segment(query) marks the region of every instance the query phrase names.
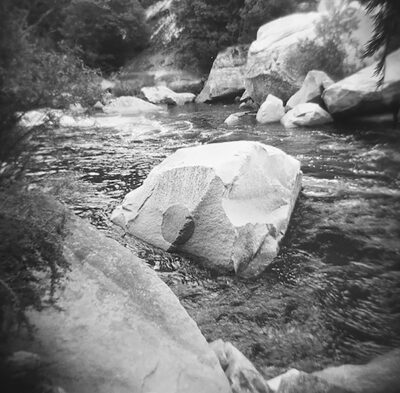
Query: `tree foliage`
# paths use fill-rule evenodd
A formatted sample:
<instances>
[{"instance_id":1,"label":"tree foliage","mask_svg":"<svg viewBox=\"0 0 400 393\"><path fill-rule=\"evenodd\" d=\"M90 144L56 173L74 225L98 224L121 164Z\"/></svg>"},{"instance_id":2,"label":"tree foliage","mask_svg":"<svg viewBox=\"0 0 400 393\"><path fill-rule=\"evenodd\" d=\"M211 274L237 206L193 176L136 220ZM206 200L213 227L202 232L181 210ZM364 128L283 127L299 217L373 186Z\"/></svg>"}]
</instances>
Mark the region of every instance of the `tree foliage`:
<instances>
[{"instance_id":1,"label":"tree foliage","mask_svg":"<svg viewBox=\"0 0 400 393\"><path fill-rule=\"evenodd\" d=\"M288 61L294 63L293 67L298 70L301 75L305 76L309 71L314 69L323 71L330 75L333 79L340 79L354 71L352 65L346 62L347 54L345 45L353 45L355 51L359 50L357 41L352 41L351 35L358 25L358 21L355 8L350 7L342 9L335 9L328 15L323 16L319 22L315 25L316 33L316 39L303 39L299 41L298 47L293 56Z\"/></svg>"},{"instance_id":2,"label":"tree foliage","mask_svg":"<svg viewBox=\"0 0 400 393\"><path fill-rule=\"evenodd\" d=\"M181 55L181 63L185 65L199 66L204 72L209 70L218 52L228 46L238 43L249 43L255 39L258 28L263 24L294 11L299 4L296 0L183 0L177 3L176 9L178 24L183 30L179 40L176 44Z\"/></svg>"},{"instance_id":3,"label":"tree foliage","mask_svg":"<svg viewBox=\"0 0 400 393\"><path fill-rule=\"evenodd\" d=\"M72 0L65 10L66 16L61 29L63 35L71 47L78 48L80 56L90 67L99 67L105 70L115 69L122 65L127 58L145 47L148 43L149 31L144 21L144 10L137 0L104 0L100 1L86 0Z\"/></svg>"},{"instance_id":4,"label":"tree foliage","mask_svg":"<svg viewBox=\"0 0 400 393\"><path fill-rule=\"evenodd\" d=\"M362 0L366 5L368 12L373 16L374 22L374 31L371 39L366 46L364 55L367 57L373 55L381 50L381 55L376 68L376 75L381 75L380 83L383 83L385 62L386 57L391 51L400 47L400 1L396 0Z\"/></svg>"}]
</instances>

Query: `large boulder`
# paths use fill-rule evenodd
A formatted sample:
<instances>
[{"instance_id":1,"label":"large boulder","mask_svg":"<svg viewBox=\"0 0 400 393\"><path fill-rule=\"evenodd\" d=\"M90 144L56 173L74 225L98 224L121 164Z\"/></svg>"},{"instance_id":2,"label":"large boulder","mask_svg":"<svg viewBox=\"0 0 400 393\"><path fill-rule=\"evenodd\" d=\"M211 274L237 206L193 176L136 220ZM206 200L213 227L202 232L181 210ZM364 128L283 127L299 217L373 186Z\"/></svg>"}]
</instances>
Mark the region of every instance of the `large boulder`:
<instances>
[{"instance_id":1,"label":"large boulder","mask_svg":"<svg viewBox=\"0 0 400 393\"><path fill-rule=\"evenodd\" d=\"M319 125L327 124L332 122L333 120L330 114L323 109L317 104L313 103L306 103L298 105L288 112L285 115L281 120L281 122L285 128L291 128L312 126Z\"/></svg>"},{"instance_id":2,"label":"large boulder","mask_svg":"<svg viewBox=\"0 0 400 393\"><path fill-rule=\"evenodd\" d=\"M269 94L266 99L258 110L256 118L258 122L262 124L275 122L279 122L285 114L285 112L282 100L270 94Z\"/></svg>"},{"instance_id":3,"label":"large boulder","mask_svg":"<svg viewBox=\"0 0 400 393\"><path fill-rule=\"evenodd\" d=\"M248 359L236 348L229 342L225 342L220 339L211 343L210 346L216 354L223 369L230 383L231 387L233 393L272 393L272 391L262 376Z\"/></svg>"},{"instance_id":4,"label":"large boulder","mask_svg":"<svg viewBox=\"0 0 400 393\"><path fill-rule=\"evenodd\" d=\"M296 92L288 101L285 108L291 109L300 104L310 102L314 102L320 104L323 102L321 96L324 90L325 90L334 83L333 81L324 71L313 70L309 71L299 91Z\"/></svg>"},{"instance_id":5,"label":"large boulder","mask_svg":"<svg viewBox=\"0 0 400 393\"><path fill-rule=\"evenodd\" d=\"M149 267L128 250L58 204L44 197L36 200L37 205L53 219L58 213L63 226L64 239L61 246L67 267L64 277L58 279L54 297L57 307L47 307L40 311L30 310L27 315L32 328L25 341L21 336L17 342L18 348L38 354L46 366L46 375L67 392L86 393L129 393L133 392L164 393L210 392L229 393L230 387L217 359L194 322L185 311L173 293ZM23 210L23 206L14 204L14 194L11 199L11 208ZM2 209L6 209L8 203L2 199ZM43 271L39 271L37 278L43 277Z\"/></svg>"},{"instance_id":6,"label":"large boulder","mask_svg":"<svg viewBox=\"0 0 400 393\"><path fill-rule=\"evenodd\" d=\"M150 103L136 97L126 96L122 96L112 100L111 102L103 107L103 111L108 114L133 115L148 114L163 111L163 108Z\"/></svg>"},{"instance_id":7,"label":"large boulder","mask_svg":"<svg viewBox=\"0 0 400 393\"><path fill-rule=\"evenodd\" d=\"M305 40L314 41L318 43L320 38L316 34L316 25L326 18L337 17L324 12L311 12L307 13L297 13L279 18L260 27L257 34L257 39L251 45L248 52L245 86L248 93L257 103L263 102L268 94L272 94L286 101L299 89L306 75L312 68L308 69L306 64L298 60L304 57L299 43ZM348 69L359 69L373 60L368 59L364 60L361 58L362 48L370 38L373 27L373 22L364 9L356 2L351 2L348 11L342 9L341 20L345 25L343 18L358 22L358 27L350 33L343 31L341 42L346 52L345 63Z\"/></svg>"},{"instance_id":8,"label":"large boulder","mask_svg":"<svg viewBox=\"0 0 400 393\"><path fill-rule=\"evenodd\" d=\"M178 251L192 255L211 268L224 271L233 271L242 276L254 276L264 270L278 253L280 242L286 231L295 202L301 186L301 178L300 163L279 149L256 142L239 141L206 145L180 149L153 169L141 187L127 194L122 204L112 213L112 221L126 229L130 233L156 246L169 251Z\"/></svg>"},{"instance_id":9,"label":"large boulder","mask_svg":"<svg viewBox=\"0 0 400 393\"><path fill-rule=\"evenodd\" d=\"M358 115L378 113L391 110L400 104L400 48L386 57L385 77L382 85L378 87L379 77L374 74L376 64L373 64L350 76L330 86L323 94L323 99L330 113L334 115Z\"/></svg>"},{"instance_id":10,"label":"large boulder","mask_svg":"<svg viewBox=\"0 0 400 393\"><path fill-rule=\"evenodd\" d=\"M257 33L257 39L251 45L248 52L247 67L245 77L245 85L247 93L258 103L262 103L268 94L272 94L283 99L285 101L299 89L301 85L301 77L294 64L288 61L292 54L297 51L299 40L308 38L315 39L315 24L322 19L322 14L315 12L293 14L279 18L260 27Z\"/></svg>"},{"instance_id":11,"label":"large boulder","mask_svg":"<svg viewBox=\"0 0 400 393\"><path fill-rule=\"evenodd\" d=\"M194 101L195 97L194 93L177 93L165 86L155 86L153 87L143 87L141 90L147 100L154 104L163 104L176 105L180 106Z\"/></svg>"},{"instance_id":12,"label":"large boulder","mask_svg":"<svg viewBox=\"0 0 400 393\"><path fill-rule=\"evenodd\" d=\"M230 47L219 53L213 64L207 81L202 91L196 99L196 102L202 103L219 99L233 98L242 95L245 89L244 79L245 75L246 64L248 45L239 45Z\"/></svg>"}]
</instances>

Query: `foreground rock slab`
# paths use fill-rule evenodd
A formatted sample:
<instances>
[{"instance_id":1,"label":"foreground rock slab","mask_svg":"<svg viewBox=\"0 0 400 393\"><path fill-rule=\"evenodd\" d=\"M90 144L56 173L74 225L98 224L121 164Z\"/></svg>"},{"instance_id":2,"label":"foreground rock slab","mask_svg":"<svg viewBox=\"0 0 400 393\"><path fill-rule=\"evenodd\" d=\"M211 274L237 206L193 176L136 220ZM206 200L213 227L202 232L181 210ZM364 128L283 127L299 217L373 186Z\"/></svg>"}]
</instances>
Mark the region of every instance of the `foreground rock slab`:
<instances>
[{"instance_id":1,"label":"foreground rock slab","mask_svg":"<svg viewBox=\"0 0 400 393\"><path fill-rule=\"evenodd\" d=\"M180 149L153 169L141 187L127 194L122 204L112 214L112 221L122 227L131 234L165 250L182 252L196 257L208 267L221 271L234 271L239 275L247 277L257 275L267 267L278 253L279 245L287 229L292 211L301 186L300 162L276 148L256 142L240 141L206 145Z\"/></svg>"},{"instance_id":2,"label":"foreground rock slab","mask_svg":"<svg viewBox=\"0 0 400 393\"><path fill-rule=\"evenodd\" d=\"M385 76L384 83L379 87L377 86L379 78L374 73L376 64L371 65L352 75L330 86L323 94L323 99L330 113L334 115L348 116L378 113L386 111L393 111L400 106L400 48L386 57Z\"/></svg>"},{"instance_id":3,"label":"foreground rock slab","mask_svg":"<svg viewBox=\"0 0 400 393\"><path fill-rule=\"evenodd\" d=\"M149 102L156 104L161 104L176 105L180 106L194 101L195 97L194 93L177 93L165 86L156 86L152 87L142 87L141 91Z\"/></svg>"},{"instance_id":4,"label":"foreground rock slab","mask_svg":"<svg viewBox=\"0 0 400 393\"><path fill-rule=\"evenodd\" d=\"M46 373L59 386L67 392L82 393L130 393L135 392L168 393L207 392L230 393L229 384L215 356L194 322L188 315L172 292L145 263L115 241L106 237L83 220L65 211L65 238L62 245L69 267L57 290L57 308L49 307L40 312L32 311L28 313L30 323L34 326L33 339L20 340L18 348L38 354L48 368ZM64 207L43 197L36 201L47 211L62 212Z\"/></svg>"},{"instance_id":5,"label":"foreground rock slab","mask_svg":"<svg viewBox=\"0 0 400 393\"><path fill-rule=\"evenodd\" d=\"M244 82L248 46L244 45L239 45L237 46L230 47L219 53L213 64L207 81L202 91L196 99L196 102L202 103L219 99L229 98L240 95L244 92L245 87Z\"/></svg>"},{"instance_id":6,"label":"foreground rock slab","mask_svg":"<svg viewBox=\"0 0 400 393\"><path fill-rule=\"evenodd\" d=\"M317 104L313 103L303 103L305 104L300 104L285 114L281 121L285 128L289 128L304 127L327 124L333 122L331 115L323 109Z\"/></svg>"}]
</instances>

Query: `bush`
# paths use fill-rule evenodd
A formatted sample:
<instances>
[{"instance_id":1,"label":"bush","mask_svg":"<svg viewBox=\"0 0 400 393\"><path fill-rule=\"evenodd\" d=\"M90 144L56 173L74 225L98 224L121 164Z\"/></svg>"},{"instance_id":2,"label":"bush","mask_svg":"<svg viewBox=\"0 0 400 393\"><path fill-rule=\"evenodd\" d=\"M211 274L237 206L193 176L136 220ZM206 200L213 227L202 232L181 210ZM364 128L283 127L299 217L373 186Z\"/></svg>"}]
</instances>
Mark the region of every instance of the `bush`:
<instances>
[{"instance_id":1,"label":"bush","mask_svg":"<svg viewBox=\"0 0 400 393\"><path fill-rule=\"evenodd\" d=\"M329 15L324 16L316 26L316 38L312 40L310 39L304 39L299 41L298 48L292 58L288 60L299 73L304 76L311 70L315 69L323 71L330 75L335 80L341 79L354 71L354 67L346 62L347 52L344 45L354 45L355 51L362 49L356 47L356 42L352 42L350 38L352 31L356 29L358 25L358 20L355 14L356 9L350 8L339 10L335 10Z\"/></svg>"},{"instance_id":2,"label":"bush","mask_svg":"<svg viewBox=\"0 0 400 393\"><path fill-rule=\"evenodd\" d=\"M176 3L175 10L177 17L177 24L182 30L179 41L174 44L179 47L178 58L180 65L184 67L195 68L199 67L201 71L208 72L218 52L227 47L239 43L249 43L255 39L258 28L269 21L295 11L299 3L295 0L183 0ZM315 2L310 0L310 4Z\"/></svg>"},{"instance_id":3,"label":"bush","mask_svg":"<svg viewBox=\"0 0 400 393\"><path fill-rule=\"evenodd\" d=\"M240 11L240 30L238 34L238 40L242 43L251 43L256 37L257 31L259 27L268 22L275 19L293 12L296 10L297 4L297 0L245 0L244 4Z\"/></svg>"},{"instance_id":4,"label":"bush","mask_svg":"<svg viewBox=\"0 0 400 393\"><path fill-rule=\"evenodd\" d=\"M33 130L26 130L17 126L19 113L39 107L51 107L62 108L66 107L71 103L79 102L85 105L90 105L100 99L101 95L98 73L87 68L70 50L64 49L63 53L46 48L42 41L33 34L26 20L26 13L22 10L14 7L13 3L9 0L0 4L0 60L0 181L6 176L10 164L15 163L19 155L25 147L23 143Z\"/></svg>"},{"instance_id":5,"label":"bush","mask_svg":"<svg viewBox=\"0 0 400 393\"><path fill-rule=\"evenodd\" d=\"M39 194L29 193L18 185L6 191L0 190L0 295L0 344L6 339L9 334L21 325L30 328L29 323L24 314L25 308L32 307L39 310L55 304L55 291L60 279L69 266L63 256L63 240L66 234L65 229L66 212L58 210L57 214L43 207L50 205L41 199L46 198Z\"/></svg>"}]
</instances>

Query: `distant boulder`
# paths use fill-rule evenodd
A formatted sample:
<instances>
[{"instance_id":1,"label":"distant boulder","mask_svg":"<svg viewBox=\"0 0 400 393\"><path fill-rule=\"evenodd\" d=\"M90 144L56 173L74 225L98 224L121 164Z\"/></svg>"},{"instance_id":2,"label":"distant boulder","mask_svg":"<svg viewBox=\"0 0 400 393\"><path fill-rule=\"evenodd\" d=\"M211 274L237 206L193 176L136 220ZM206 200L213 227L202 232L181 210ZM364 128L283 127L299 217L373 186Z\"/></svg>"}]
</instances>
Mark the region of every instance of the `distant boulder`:
<instances>
[{"instance_id":1,"label":"distant boulder","mask_svg":"<svg viewBox=\"0 0 400 393\"><path fill-rule=\"evenodd\" d=\"M279 244L286 232L294 205L301 187L301 174L299 162L279 149L256 142L239 141L212 144L180 149L166 159L152 170L142 186L126 195L123 202L112 214L112 221L133 235L149 243L166 250L186 253L194 256L208 267L223 272L235 271L239 275L247 277L254 276L262 272L272 261L279 251Z\"/></svg>"},{"instance_id":2,"label":"distant boulder","mask_svg":"<svg viewBox=\"0 0 400 393\"><path fill-rule=\"evenodd\" d=\"M276 97L271 94L269 94L264 102L258 110L256 118L258 122L262 124L275 122L279 122L285 114L285 112L282 100Z\"/></svg>"},{"instance_id":3,"label":"distant boulder","mask_svg":"<svg viewBox=\"0 0 400 393\"><path fill-rule=\"evenodd\" d=\"M388 111L393 111L400 106L400 48L386 57L385 76L383 85L379 87L377 86L379 78L374 73L376 64L371 65L352 75L330 86L323 94L323 99L330 113L339 116L366 115Z\"/></svg>"},{"instance_id":4,"label":"distant boulder","mask_svg":"<svg viewBox=\"0 0 400 393\"><path fill-rule=\"evenodd\" d=\"M108 104L103 107L103 111L108 114L138 115L141 114L156 113L164 110L163 108L150 103L136 97L127 96L123 96L114 99Z\"/></svg>"},{"instance_id":5,"label":"distant boulder","mask_svg":"<svg viewBox=\"0 0 400 393\"><path fill-rule=\"evenodd\" d=\"M304 55L299 45L301 41L307 40L317 42L316 25L330 15L326 12L309 12L293 14L279 18L260 27L257 34L257 38L251 45L249 49L245 79L246 92L259 104L264 101L268 94L273 94L286 102L301 86L306 74L310 69L303 70L307 65L298 60ZM363 7L357 2L352 2L345 13L349 19L358 23L358 27L349 34L343 31L342 42L346 55L345 62L349 68L360 69L372 59L362 59L360 50L370 38L373 27L372 20ZM312 59L313 53L310 53L310 60Z\"/></svg>"},{"instance_id":6,"label":"distant boulder","mask_svg":"<svg viewBox=\"0 0 400 393\"><path fill-rule=\"evenodd\" d=\"M141 91L147 100L155 104L161 104L176 105L180 106L194 101L195 97L194 93L177 93L165 86L155 86L153 87L142 87Z\"/></svg>"},{"instance_id":7,"label":"distant boulder","mask_svg":"<svg viewBox=\"0 0 400 393\"><path fill-rule=\"evenodd\" d=\"M240 45L230 47L219 53L213 64L207 81L202 91L196 99L196 102L200 103L212 101L220 99L233 98L243 93L245 89L244 81L248 46L244 45Z\"/></svg>"},{"instance_id":8,"label":"distant boulder","mask_svg":"<svg viewBox=\"0 0 400 393\"><path fill-rule=\"evenodd\" d=\"M323 109L317 104L313 103L306 103L298 105L288 112L285 115L281 120L281 122L285 128L291 128L312 126L319 125L327 124L332 122L333 120L330 114Z\"/></svg>"},{"instance_id":9,"label":"distant boulder","mask_svg":"<svg viewBox=\"0 0 400 393\"><path fill-rule=\"evenodd\" d=\"M324 90L325 90L334 83L333 81L324 71L313 70L309 71L299 91L296 92L288 101L285 108L291 109L295 107L296 105L308 102L314 102L320 104L323 102L321 96Z\"/></svg>"}]
</instances>

